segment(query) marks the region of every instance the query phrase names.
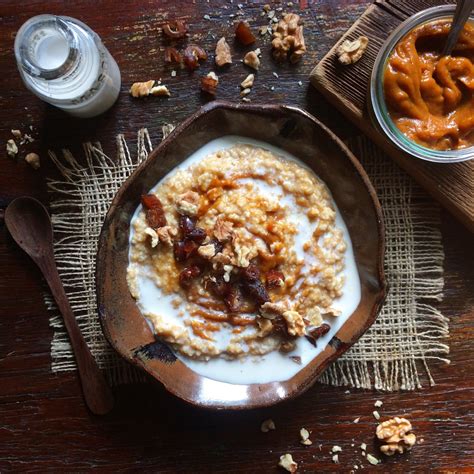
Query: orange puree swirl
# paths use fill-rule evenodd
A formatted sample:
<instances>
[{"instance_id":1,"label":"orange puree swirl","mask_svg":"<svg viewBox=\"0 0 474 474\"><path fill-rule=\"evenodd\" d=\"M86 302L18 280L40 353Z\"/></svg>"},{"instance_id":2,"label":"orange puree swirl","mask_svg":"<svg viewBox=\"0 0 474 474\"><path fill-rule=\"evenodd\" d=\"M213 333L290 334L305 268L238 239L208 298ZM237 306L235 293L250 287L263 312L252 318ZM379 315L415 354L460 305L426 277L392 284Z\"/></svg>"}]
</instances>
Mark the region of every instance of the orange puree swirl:
<instances>
[{"instance_id":1,"label":"orange puree swirl","mask_svg":"<svg viewBox=\"0 0 474 474\"><path fill-rule=\"evenodd\" d=\"M439 20L416 27L399 42L390 56L384 74L384 92L386 102L391 118L402 133L412 140L428 148L439 150L449 150L465 148L474 145L474 27L471 23L466 24L454 49L451 56L441 56L441 52L451 25L451 20Z\"/></svg>"}]
</instances>

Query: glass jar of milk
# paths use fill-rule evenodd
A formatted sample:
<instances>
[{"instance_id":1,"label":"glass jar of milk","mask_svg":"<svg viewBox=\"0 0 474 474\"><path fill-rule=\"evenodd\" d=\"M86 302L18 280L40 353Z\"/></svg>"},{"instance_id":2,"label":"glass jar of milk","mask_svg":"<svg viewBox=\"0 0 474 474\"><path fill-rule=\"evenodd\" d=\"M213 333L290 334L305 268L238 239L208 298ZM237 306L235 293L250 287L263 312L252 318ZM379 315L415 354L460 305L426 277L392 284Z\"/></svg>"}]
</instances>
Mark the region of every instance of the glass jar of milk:
<instances>
[{"instance_id":1,"label":"glass jar of milk","mask_svg":"<svg viewBox=\"0 0 474 474\"><path fill-rule=\"evenodd\" d=\"M102 113L112 106L119 94L121 82L120 71L115 61L103 44L97 34L81 21L69 17L44 14L33 17L23 24L16 36L14 49L19 71L26 86L41 99L77 117L92 117Z\"/></svg>"}]
</instances>

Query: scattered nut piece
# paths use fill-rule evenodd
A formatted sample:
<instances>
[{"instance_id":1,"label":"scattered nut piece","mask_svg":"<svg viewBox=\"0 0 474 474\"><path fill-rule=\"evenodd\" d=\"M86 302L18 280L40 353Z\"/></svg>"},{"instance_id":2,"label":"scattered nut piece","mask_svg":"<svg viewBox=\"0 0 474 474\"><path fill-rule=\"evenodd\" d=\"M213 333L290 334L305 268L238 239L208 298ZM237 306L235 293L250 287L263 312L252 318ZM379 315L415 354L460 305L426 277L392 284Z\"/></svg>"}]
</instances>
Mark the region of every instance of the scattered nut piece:
<instances>
[{"instance_id":1,"label":"scattered nut piece","mask_svg":"<svg viewBox=\"0 0 474 474\"><path fill-rule=\"evenodd\" d=\"M28 153L25 157L25 161L31 166L35 169L39 169L40 167L40 158L38 154L34 153Z\"/></svg>"},{"instance_id":2,"label":"scattered nut piece","mask_svg":"<svg viewBox=\"0 0 474 474\"><path fill-rule=\"evenodd\" d=\"M166 123L162 126L162 130L163 138L164 139L176 128L173 124L167 123Z\"/></svg>"},{"instance_id":3,"label":"scattered nut piece","mask_svg":"<svg viewBox=\"0 0 474 474\"><path fill-rule=\"evenodd\" d=\"M211 71L205 76L201 78L201 90L211 95L215 96L217 91L217 88L219 80L217 76L214 72Z\"/></svg>"},{"instance_id":4,"label":"scattered nut piece","mask_svg":"<svg viewBox=\"0 0 474 474\"><path fill-rule=\"evenodd\" d=\"M22 135L20 130L16 129L12 129L11 131L12 135L16 138L21 138Z\"/></svg>"},{"instance_id":5,"label":"scattered nut piece","mask_svg":"<svg viewBox=\"0 0 474 474\"><path fill-rule=\"evenodd\" d=\"M177 230L168 225L166 225L156 229L156 232L159 238L160 242L161 242L169 246L173 245L173 239L177 234Z\"/></svg>"},{"instance_id":6,"label":"scattered nut piece","mask_svg":"<svg viewBox=\"0 0 474 474\"><path fill-rule=\"evenodd\" d=\"M259 329L258 336L261 337L265 337L270 334L273 330L273 323L268 319L262 318L260 317L256 319L256 321Z\"/></svg>"},{"instance_id":7,"label":"scattered nut piece","mask_svg":"<svg viewBox=\"0 0 474 474\"><path fill-rule=\"evenodd\" d=\"M254 74L249 74L241 83L240 85L242 89L245 89L253 87L255 76Z\"/></svg>"},{"instance_id":8,"label":"scattered nut piece","mask_svg":"<svg viewBox=\"0 0 474 474\"><path fill-rule=\"evenodd\" d=\"M367 37L362 36L357 39L353 41L347 40L341 43L336 52L338 57L339 62L344 65L352 64L356 62L361 58L365 51L367 47L369 41Z\"/></svg>"},{"instance_id":9,"label":"scattered nut piece","mask_svg":"<svg viewBox=\"0 0 474 474\"><path fill-rule=\"evenodd\" d=\"M247 95L251 92L251 89L249 88L245 88L247 89L243 89L240 94L241 97L245 97Z\"/></svg>"},{"instance_id":10,"label":"scattered nut piece","mask_svg":"<svg viewBox=\"0 0 474 474\"><path fill-rule=\"evenodd\" d=\"M157 95L170 95L168 89L164 86L159 85L155 86L155 80L150 80L145 82L139 82L133 83L130 89L130 93L133 97L137 98L149 96L150 94Z\"/></svg>"},{"instance_id":11,"label":"scattered nut piece","mask_svg":"<svg viewBox=\"0 0 474 474\"><path fill-rule=\"evenodd\" d=\"M383 404L383 402L379 400L377 400L374 404L374 406L378 408L382 406Z\"/></svg>"},{"instance_id":12,"label":"scattered nut piece","mask_svg":"<svg viewBox=\"0 0 474 474\"><path fill-rule=\"evenodd\" d=\"M332 317L337 317L341 315L343 313L339 310L337 310L331 307L329 308L324 310L323 315L323 316Z\"/></svg>"},{"instance_id":13,"label":"scattered nut piece","mask_svg":"<svg viewBox=\"0 0 474 474\"><path fill-rule=\"evenodd\" d=\"M271 10L271 6L269 4L265 4L263 7L263 10L267 13Z\"/></svg>"},{"instance_id":14,"label":"scattered nut piece","mask_svg":"<svg viewBox=\"0 0 474 474\"><path fill-rule=\"evenodd\" d=\"M281 456L278 465L283 468L289 472L294 473L297 471L297 467L298 467L297 463L293 460L292 455L287 453Z\"/></svg>"},{"instance_id":15,"label":"scattered nut piece","mask_svg":"<svg viewBox=\"0 0 474 474\"><path fill-rule=\"evenodd\" d=\"M311 326L319 327L323 324L323 320L320 313L319 309L315 307L315 308L309 310L307 314L305 315L305 319L308 321Z\"/></svg>"},{"instance_id":16,"label":"scattered nut piece","mask_svg":"<svg viewBox=\"0 0 474 474\"><path fill-rule=\"evenodd\" d=\"M281 343L279 349L280 352L287 353L291 352L296 348L296 344L295 341L284 341L282 342Z\"/></svg>"},{"instance_id":17,"label":"scattered nut piece","mask_svg":"<svg viewBox=\"0 0 474 474\"><path fill-rule=\"evenodd\" d=\"M250 51L245 55L243 60L244 64L256 70L259 70L260 66L260 60L256 52L254 51Z\"/></svg>"},{"instance_id":18,"label":"scattered nut piece","mask_svg":"<svg viewBox=\"0 0 474 474\"><path fill-rule=\"evenodd\" d=\"M300 443L307 446L310 445L312 445L312 441L309 438L310 434L308 430L305 428L301 428L300 431L300 435L301 439Z\"/></svg>"},{"instance_id":19,"label":"scattered nut piece","mask_svg":"<svg viewBox=\"0 0 474 474\"><path fill-rule=\"evenodd\" d=\"M166 47L164 53L164 59L165 63L169 64L173 63L180 64L182 61L182 56L176 48L172 47Z\"/></svg>"},{"instance_id":20,"label":"scattered nut piece","mask_svg":"<svg viewBox=\"0 0 474 474\"><path fill-rule=\"evenodd\" d=\"M261 431L265 433L270 431L271 430L275 430L276 428L276 426L273 420L271 419L267 419L263 421L261 425Z\"/></svg>"},{"instance_id":21,"label":"scattered nut piece","mask_svg":"<svg viewBox=\"0 0 474 474\"><path fill-rule=\"evenodd\" d=\"M367 447L366 443L362 443L360 446L360 448L362 451L366 451Z\"/></svg>"},{"instance_id":22,"label":"scattered nut piece","mask_svg":"<svg viewBox=\"0 0 474 474\"><path fill-rule=\"evenodd\" d=\"M231 239L233 234L233 223L222 219L218 218L215 225L214 231L214 235L219 241L223 242L227 241Z\"/></svg>"},{"instance_id":23,"label":"scattered nut piece","mask_svg":"<svg viewBox=\"0 0 474 474\"><path fill-rule=\"evenodd\" d=\"M353 423L357 424L358 422L359 424L360 418L359 416L358 418L354 419Z\"/></svg>"},{"instance_id":24,"label":"scattered nut piece","mask_svg":"<svg viewBox=\"0 0 474 474\"><path fill-rule=\"evenodd\" d=\"M373 415L376 420L379 420L380 419L380 415L378 411L373 411Z\"/></svg>"},{"instance_id":25,"label":"scattered nut piece","mask_svg":"<svg viewBox=\"0 0 474 474\"><path fill-rule=\"evenodd\" d=\"M157 233L153 228L149 227L147 227L144 231L145 234L149 236L150 236L150 244L152 248L154 248L158 245L159 241L159 238Z\"/></svg>"},{"instance_id":26,"label":"scattered nut piece","mask_svg":"<svg viewBox=\"0 0 474 474\"><path fill-rule=\"evenodd\" d=\"M183 59L184 63L188 70L192 71L199 67L199 61L207 59L207 53L200 46L193 44L189 44L186 48L183 53Z\"/></svg>"},{"instance_id":27,"label":"scattered nut piece","mask_svg":"<svg viewBox=\"0 0 474 474\"><path fill-rule=\"evenodd\" d=\"M191 216L195 216L198 212L199 208L200 198L199 194L193 191L187 191L177 197L176 201L177 211L181 214Z\"/></svg>"},{"instance_id":28,"label":"scattered nut piece","mask_svg":"<svg viewBox=\"0 0 474 474\"><path fill-rule=\"evenodd\" d=\"M11 158L15 158L15 157L18 153L18 148L14 140L12 139L10 139L7 141L6 148L7 153Z\"/></svg>"},{"instance_id":29,"label":"scattered nut piece","mask_svg":"<svg viewBox=\"0 0 474 474\"><path fill-rule=\"evenodd\" d=\"M334 445L331 450L333 453L342 452L342 448L340 446L336 445Z\"/></svg>"},{"instance_id":30,"label":"scattered nut piece","mask_svg":"<svg viewBox=\"0 0 474 474\"><path fill-rule=\"evenodd\" d=\"M232 60L230 48L224 36L217 43L215 51L215 61L217 66L221 67L228 64L232 64Z\"/></svg>"},{"instance_id":31,"label":"scattered nut piece","mask_svg":"<svg viewBox=\"0 0 474 474\"><path fill-rule=\"evenodd\" d=\"M375 465L379 464L380 461L372 455L369 452L366 457L369 463L373 465Z\"/></svg>"},{"instance_id":32,"label":"scattered nut piece","mask_svg":"<svg viewBox=\"0 0 474 474\"><path fill-rule=\"evenodd\" d=\"M186 34L188 30L187 26L184 21L180 20L175 20L177 21L172 21L164 25L162 29L164 34L169 38L174 39L178 39L183 38Z\"/></svg>"},{"instance_id":33,"label":"scattered nut piece","mask_svg":"<svg viewBox=\"0 0 474 474\"><path fill-rule=\"evenodd\" d=\"M380 451L386 455L390 456L398 452L398 453L403 454L405 450L410 450L416 442L416 436L414 433L410 433L412 428L410 421L404 418L394 417L396 418L391 419L379 424L376 429L377 438L387 443L380 447Z\"/></svg>"},{"instance_id":34,"label":"scattered nut piece","mask_svg":"<svg viewBox=\"0 0 474 474\"><path fill-rule=\"evenodd\" d=\"M283 61L289 57L291 63L295 63L299 61L306 51L305 43L303 33L303 27L301 24L301 19L299 15L290 13L285 15L278 23L273 34L272 46L273 48L273 55L276 60Z\"/></svg>"},{"instance_id":35,"label":"scattered nut piece","mask_svg":"<svg viewBox=\"0 0 474 474\"><path fill-rule=\"evenodd\" d=\"M334 454L332 457L333 464L334 463L339 463L339 458L338 454Z\"/></svg>"},{"instance_id":36,"label":"scattered nut piece","mask_svg":"<svg viewBox=\"0 0 474 474\"><path fill-rule=\"evenodd\" d=\"M170 92L166 86L164 85L158 85L153 87L152 87L149 92L150 95L157 96L170 96Z\"/></svg>"}]
</instances>

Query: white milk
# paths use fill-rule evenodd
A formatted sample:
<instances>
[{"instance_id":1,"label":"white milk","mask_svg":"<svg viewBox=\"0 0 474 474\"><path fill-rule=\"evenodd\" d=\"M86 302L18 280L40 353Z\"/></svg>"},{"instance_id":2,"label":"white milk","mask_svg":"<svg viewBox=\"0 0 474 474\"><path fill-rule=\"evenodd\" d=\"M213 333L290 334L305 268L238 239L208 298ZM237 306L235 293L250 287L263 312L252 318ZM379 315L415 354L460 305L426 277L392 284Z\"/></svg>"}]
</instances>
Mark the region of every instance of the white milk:
<instances>
[{"instance_id":1,"label":"white milk","mask_svg":"<svg viewBox=\"0 0 474 474\"><path fill-rule=\"evenodd\" d=\"M49 15L39 15L28 20L18 31L15 41L15 53L19 71L26 86L36 95L43 100L73 115L80 117L92 117L101 113L111 107L119 95L121 82L120 72L116 63L97 35L84 23L69 17Z\"/></svg>"},{"instance_id":2,"label":"white milk","mask_svg":"<svg viewBox=\"0 0 474 474\"><path fill-rule=\"evenodd\" d=\"M289 354L285 354L275 351L259 357L249 357L239 360L228 360L219 357L206 361L193 360L176 352L176 356L194 371L211 379L234 384L252 384L283 381L292 377L320 353L357 307L361 296L360 282L348 231L339 211L333 202L336 209L336 227L342 230L347 247L345 254L345 282L342 296L334 301L332 307L341 311L342 315L326 319L331 328L326 335L318 339L315 347L304 337L298 338L296 349ZM171 305L171 300L177 295L164 295L160 288L155 285L150 275L150 268L143 267L139 269L138 286L140 295L137 302L142 313L158 313L174 324L182 324L182 319L178 315L178 310ZM237 136L225 136L208 143L175 168L163 179L156 186L180 169L184 169L215 152L239 144L248 144L266 149L283 158L295 161L306 168L304 163L292 155L267 143ZM302 244L312 236L310 224L306 216L300 213L292 217L298 229L295 241L295 250L298 256L303 256ZM258 180L252 182L266 192L278 197L281 191L277 186L270 186ZM231 334L222 334L216 342L220 347L226 347ZM292 196L288 195L279 200L291 209L294 205ZM295 363L290 356L300 356L301 364ZM132 225L141 209L141 204L134 213ZM133 224L130 237L133 238Z\"/></svg>"}]
</instances>

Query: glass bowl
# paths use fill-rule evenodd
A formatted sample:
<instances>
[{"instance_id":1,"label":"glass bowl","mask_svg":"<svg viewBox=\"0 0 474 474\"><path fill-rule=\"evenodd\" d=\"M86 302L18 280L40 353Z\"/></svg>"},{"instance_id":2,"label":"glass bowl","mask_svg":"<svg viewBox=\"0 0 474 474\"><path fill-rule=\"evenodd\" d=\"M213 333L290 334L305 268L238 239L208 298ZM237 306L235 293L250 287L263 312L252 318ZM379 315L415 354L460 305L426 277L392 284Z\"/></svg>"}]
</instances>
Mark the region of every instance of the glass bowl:
<instances>
[{"instance_id":1,"label":"glass bowl","mask_svg":"<svg viewBox=\"0 0 474 474\"><path fill-rule=\"evenodd\" d=\"M369 110L374 124L378 130L400 149L419 159L440 163L452 163L466 161L474 158L474 146L455 150L437 150L425 147L409 139L399 130L391 118L385 102L383 80L384 72L389 58L393 50L400 40L413 29L422 24L441 19L452 19L455 9L455 4L430 8L422 11L409 18L399 25L387 39L380 50L373 67L370 84L370 105ZM469 21L474 21L474 16L471 16Z\"/></svg>"}]
</instances>

